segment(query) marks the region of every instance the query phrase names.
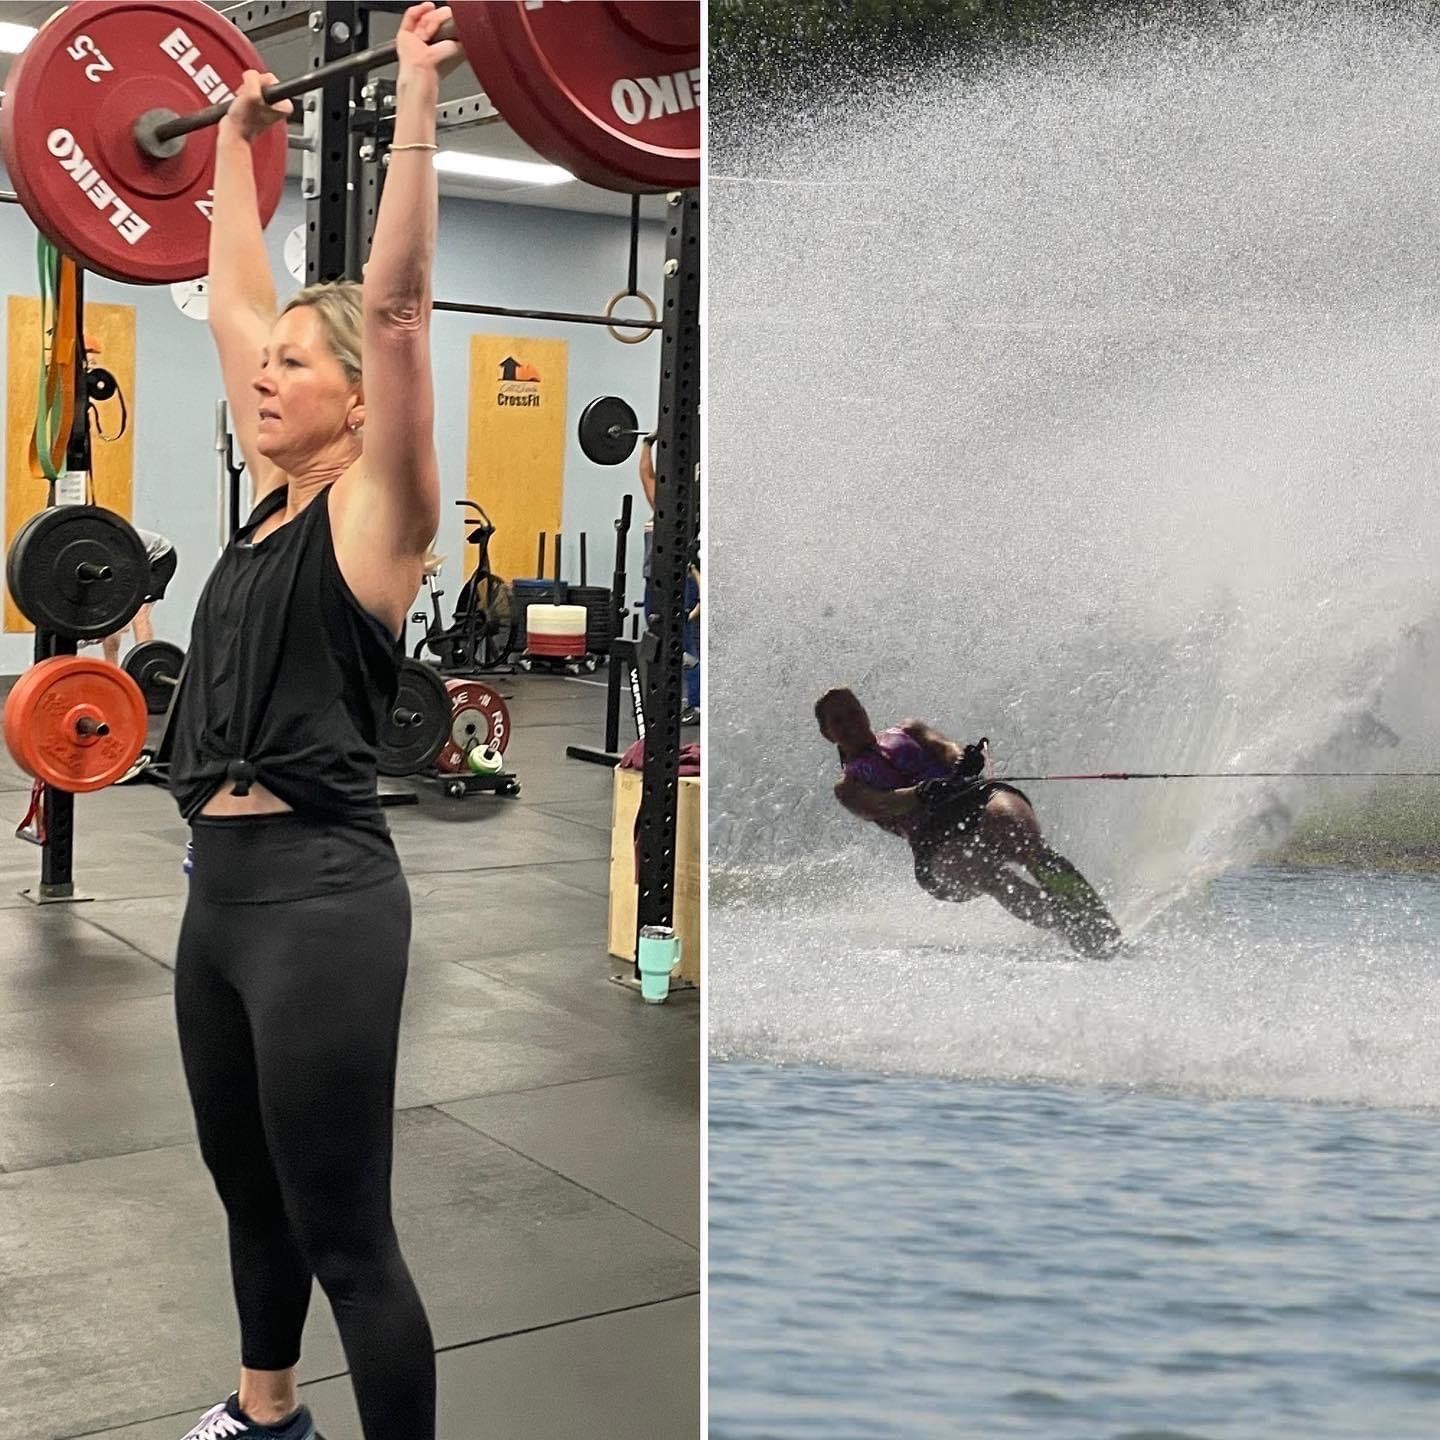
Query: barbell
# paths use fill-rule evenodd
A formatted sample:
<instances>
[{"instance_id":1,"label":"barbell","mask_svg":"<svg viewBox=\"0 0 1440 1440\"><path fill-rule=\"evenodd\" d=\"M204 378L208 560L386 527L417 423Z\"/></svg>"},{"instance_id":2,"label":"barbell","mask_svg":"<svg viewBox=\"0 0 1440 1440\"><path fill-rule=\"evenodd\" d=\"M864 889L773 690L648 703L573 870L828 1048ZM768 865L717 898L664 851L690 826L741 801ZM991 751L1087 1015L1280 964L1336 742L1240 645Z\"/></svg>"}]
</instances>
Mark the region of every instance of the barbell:
<instances>
[{"instance_id":1,"label":"barbell","mask_svg":"<svg viewBox=\"0 0 1440 1440\"><path fill-rule=\"evenodd\" d=\"M84 267L115 280L154 284L197 278L206 272L213 197L214 131L248 70L268 68L248 37L202 0L76 0L47 21L9 70L0 120L0 151L20 202L37 228ZM504 120L537 152L592 185L636 194L698 186L700 175L700 14L698 1L610 0L603 4L569 4L548 0L489 0L457 5L445 35L459 40L483 89ZM355 54L264 90L268 101L287 99L396 61L394 43ZM272 217L284 188L287 145L284 125L259 135L251 146L262 225Z\"/></svg>"},{"instance_id":2,"label":"barbell","mask_svg":"<svg viewBox=\"0 0 1440 1440\"><path fill-rule=\"evenodd\" d=\"M499 758L508 746L512 727L507 705L500 693L480 680L444 680L434 666L409 658L401 660L397 696L382 724L377 751L378 770L382 776L401 777L434 770L443 774L496 773L504 767Z\"/></svg>"},{"instance_id":3,"label":"barbell","mask_svg":"<svg viewBox=\"0 0 1440 1440\"><path fill-rule=\"evenodd\" d=\"M595 464L612 465L621 463L633 453L636 439L653 433L638 427L637 414L626 401L617 396L602 396L591 401L582 410L578 424L578 439L583 453Z\"/></svg>"},{"instance_id":4,"label":"barbell","mask_svg":"<svg viewBox=\"0 0 1440 1440\"><path fill-rule=\"evenodd\" d=\"M3 733L11 757L24 772L49 786L74 793L93 792L115 783L131 771L147 739L148 716L169 705L184 662L182 650L157 640L133 648L121 668L86 656L59 656L36 663L18 679L4 702ZM478 680L445 682L433 668L413 659L401 661L397 693L383 720L376 747L378 774L397 778L433 769L447 774L500 772L512 729L508 710L501 694Z\"/></svg>"},{"instance_id":5,"label":"barbell","mask_svg":"<svg viewBox=\"0 0 1440 1440\"><path fill-rule=\"evenodd\" d=\"M186 657L185 651L179 646L165 640L151 640L136 644L127 652L121 667L137 684L146 703L148 713L152 716L168 712L183 674Z\"/></svg>"}]
</instances>

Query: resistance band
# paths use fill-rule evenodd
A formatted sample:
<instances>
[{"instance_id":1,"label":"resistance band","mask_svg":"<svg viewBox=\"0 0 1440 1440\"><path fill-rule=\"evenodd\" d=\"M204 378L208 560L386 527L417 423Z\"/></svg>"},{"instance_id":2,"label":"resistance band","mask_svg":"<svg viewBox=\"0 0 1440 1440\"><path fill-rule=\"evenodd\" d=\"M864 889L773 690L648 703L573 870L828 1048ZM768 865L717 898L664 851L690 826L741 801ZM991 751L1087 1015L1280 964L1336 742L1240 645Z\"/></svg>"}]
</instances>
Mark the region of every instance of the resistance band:
<instances>
[{"instance_id":1,"label":"resistance band","mask_svg":"<svg viewBox=\"0 0 1440 1440\"><path fill-rule=\"evenodd\" d=\"M43 236L37 236L37 263L40 297L41 350L35 423L28 457L32 474L55 485L64 466L73 422L77 372L77 279L75 262L59 253Z\"/></svg>"}]
</instances>

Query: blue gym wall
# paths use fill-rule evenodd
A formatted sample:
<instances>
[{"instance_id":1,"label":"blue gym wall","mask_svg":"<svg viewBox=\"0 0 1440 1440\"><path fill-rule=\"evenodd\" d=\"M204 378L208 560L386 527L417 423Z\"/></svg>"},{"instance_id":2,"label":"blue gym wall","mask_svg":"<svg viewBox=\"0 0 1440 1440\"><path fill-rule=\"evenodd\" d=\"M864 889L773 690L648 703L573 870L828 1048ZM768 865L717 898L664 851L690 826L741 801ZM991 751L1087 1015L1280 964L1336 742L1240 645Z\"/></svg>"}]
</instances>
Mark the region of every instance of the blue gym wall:
<instances>
[{"instance_id":1,"label":"blue gym wall","mask_svg":"<svg viewBox=\"0 0 1440 1440\"><path fill-rule=\"evenodd\" d=\"M217 553L217 463L213 444L215 404L223 392L207 326L178 313L167 287L126 286L87 275L87 298L136 307L136 394L128 398L134 430L134 521L173 538L181 561L165 602L155 608L156 635L186 644L196 599ZM642 345L621 345L602 327L436 313L432 333L437 396L436 439L443 477L440 549L447 557L443 581L447 616L458 586L462 559L467 570L474 551L458 554L455 500L465 495L469 336L476 332L561 337L569 342L568 408L563 517L568 578L578 580L576 536L589 532L591 584L608 584L613 566L614 522L624 493L635 496L629 567L631 599L640 599L641 526L649 514L633 460L619 467L596 467L581 454L574 433L580 410L595 395L613 393L629 399L643 424L653 423L658 393L661 342L658 333ZM624 282L628 264L629 219L446 197L442 197L435 286L437 298L533 309L599 311ZM36 294L33 229L19 205L0 205L0 294ZM303 204L293 183L266 233L281 296L298 288L283 268L283 238L303 219ZM641 231L639 286L659 302L663 289L664 234L661 225L645 222ZM32 661L31 636L0 634L0 674L15 675ZM5 328L0 322L0 363L7 363Z\"/></svg>"}]
</instances>

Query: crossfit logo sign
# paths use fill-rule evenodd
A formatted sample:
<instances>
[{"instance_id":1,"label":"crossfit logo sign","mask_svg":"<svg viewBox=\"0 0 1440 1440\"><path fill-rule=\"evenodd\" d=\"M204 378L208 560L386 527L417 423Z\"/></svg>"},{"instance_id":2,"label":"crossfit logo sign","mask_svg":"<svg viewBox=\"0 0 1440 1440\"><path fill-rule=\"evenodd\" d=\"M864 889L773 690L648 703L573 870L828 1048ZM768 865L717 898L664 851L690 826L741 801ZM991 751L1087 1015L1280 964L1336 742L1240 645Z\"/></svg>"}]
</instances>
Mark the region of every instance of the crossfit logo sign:
<instances>
[{"instance_id":1,"label":"crossfit logo sign","mask_svg":"<svg viewBox=\"0 0 1440 1440\"><path fill-rule=\"evenodd\" d=\"M534 366L519 360L512 356L506 356L499 364L499 375L496 396L497 405L503 407L537 407L541 406L540 373Z\"/></svg>"},{"instance_id":2,"label":"crossfit logo sign","mask_svg":"<svg viewBox=\"0 0 1440 1440\"><path fill-rule=\"evenodd\" d=\"M110 211L109 222L132 247L149 232L151 226L120 198L88 159L69 130L57 128L47 135L47 149L61 164L61 170L68 174L98 211Z\"/></svg>"},{"instance_id":3,"label":"crossfit logo sign","mask_svg":"<svg viewBox=\"0 0 1440 1440\"><path fill-rule=\"evenodd\" d=\"M615 81L611 89L611 103L616 116L624 123L632 126L697 108L701 86L701 70L697 68L654 77L623 77Z\"/></svg>"}]
</instances>

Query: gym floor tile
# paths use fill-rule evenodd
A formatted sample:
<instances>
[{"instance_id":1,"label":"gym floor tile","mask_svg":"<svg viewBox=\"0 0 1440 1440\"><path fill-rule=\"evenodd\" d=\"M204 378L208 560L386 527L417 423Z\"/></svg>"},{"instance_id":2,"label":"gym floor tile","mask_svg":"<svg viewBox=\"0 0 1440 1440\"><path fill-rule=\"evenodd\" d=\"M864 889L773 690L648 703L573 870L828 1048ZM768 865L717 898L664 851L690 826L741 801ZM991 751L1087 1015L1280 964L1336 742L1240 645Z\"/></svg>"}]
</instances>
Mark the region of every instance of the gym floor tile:
<instances>
[{"instance_id":1,"label":"gym floor tile","mask_svg":"<svg viewBox=\"0 0 1440 1440\"><path fill-rule=\"evenodd\" d=\"M578 778L567 772L557 772L548 764L543 768L537 769L532 778L523 781L522 803L535 807L598 800L609 801L612 791L611 770L571 760L574 769L583 773L583 778ZM596 777L603 775L603 783L598 783Z\"/></svg>"},{"instance_id":2,"label":"gym floor tile","mask_svg":"<svg viewBox=\"0 0 1440 1440\"><path fill-rule=\"evenodd\" d=\"M579 761L563 759L563 745L557 758L548 755L543 762L521 773L522 803L535 806L610 798L613 785L611 769Z\"/></svg>"},{"instance_id":3,"label":"gym floor tile","mask_svg":"<svg viewBox=\"0 0 1440 1440\"><path fill-rule=\"evenodd\" d=\"M692 1296L579 1320L444 1352L437 1357L438 1440L583 1440L689 1439L700 1432L700 1303ZM306 1383L301 1397L315 1412L324 1440L355 1440L360 1426L347 1376ZM175 1440L206 1406L201 1401L171 1417L92 1433L88 1440Z\"/></svg>"},{"instance_id":4,"label":"gym floor tile","mask_svg":"<svg viewBox=\"0 0 1440 1440\"><path fill-rule=\"evenodd\" d=\"M575 778L578 783L591 783L595 780L604 780L607 767L573 759L566 754L567 744L599 748L605 738L604 727L584 720L571 719L564 724L552 724L517 733L511 743L511 751L532 764L542 775L547 768L560 775ZM591 782L578 778L588 774L592 776Z\"/></svg>"},{"instance_id":5,"label":"gym floor tile","mask_svg":"<svg viewBox=\"0 0 1440 1440\"><path fill-rule=\"evenodd\" d=\"M190 1141L195 1133L181 1074L172 996L167 993L97 1005L65 1003L11 1014L0 1011L0 1169L12 1171L73 1162Z\"/></svg>"},{"instance_id":6,"label":"gym floor tile","mask_svg":"<svg viewBox=\"0 0 1440 1440\"><path fill-rule=\"evenodd\" d=\"M455 807L436 825L434 816L423 816L424 824L391 824L396 844L408 873L474 870L561 860L595 859L608 856L609 838L589 828L555 818L516 804L504 815L487 815L478 810L478 800L453 802ZM477 813L465 813L473 805Z\"/></svg>"},{"instance_id":7,"label":"gym floor tile","mask_svg":"<svg viewBox=\"0 0 1440 1440\"><path fill-rule=\"evenodd\" d=\"M222 1215L194 1146L179 1147L0 1178L7 1225L0 1229L0 1269L6 1277L7 1335L0 1361L0 1434L38 1440L92 1432L147 1416L188 1417L119 1433L174 1437L234 1385L237 1347ZM397 1120L396 1215L401 1241L428 1310L438 1349L689 1295L699 1287L697 1251L434 1109L403 1113ZM344 1374L344 1362L328 1307L317 1292L307 1332L301 1380ZM691 1343L687 1391L698 1383L698 1336ZM358 1431L338 1429L331 1440L353 1440ZM533 1372L525 1389L546 1389Z\"/></svg>"},{"instance_id":8,"label":"gym floor tile","mask_svg":"<svg viewBox=\"0 0 1440 1440\"><path fill-rule=\"evenodd\" d=\"M699 1066L665 1073L635 1073L559 1086L521 1096L501 1095L441 1106L445 1112L693 1246L700 1246L700 1184L694 1144L699 1122ZM642 1169L633 1162L639 1152L647 1156Z\"/></svg>"},{"instance_id":9,"label":"gym floor tile","mask_svg":"<svg viewBox=\"0 0 1440 1440\"><path fill-rule=\"evenodd\" d=\"M465 961L565 944L579 951L588 945L602 955L606 940L607 912L605 900L551 877L545 869L523 868L474 872L409 872L416 943L428 955Z\"/></svg>"},{"instance_id":10,"label":"gym floor tile","mask_svg":"<svg viewBox=\"0 0 1440 1440\"><path fill-rule=\"evenodd\" d=\"M544 874L564 883L608 899L610 891L610 875L608 849L605 858L572 862L558 862L546 866Z\"/></svg>"},{"instance_id":11,"label":"gym floor tile","mask_svg":"<svg viewBox=\"0 0 1440 1440\"><path fill-rule=\"evenodd\" d=\"M633 973L632 963L604 954L599 947L573 945L498 954L481 952L458 963L597 1022L626 1037L639 1066L668 1058L681 1065L699 1054L699 991L674 989L664 1006L648 1006L634 990L612 983L612 975Z\"/></svg>"},{"instance_id":12,"label":"gym floor tile","mask_svg":"<svg viewBox=\"0 0 1440 1440\"><path fill-rule=\"evenodd\" d=\"M579 824L599 829L608 834L612 828L613 814L613 801L609 796L603 799L550 803L546 803L539 806L543 813Z\"/></svg>"},{"instance_id":13,"label":"gym floor tile","mask_svg":"<svg viewBox=\"0 0 1440 1440\"><path fill-rule=\"evenodd\" d=\"M181 921L187 898L182 889L169 894L122 900L100 900L73 908L79 923L119 938L172 971Z\"/></svg>"},{"instance_id":14,"label":"gym floor tile","mask_svg":"<svg viewBox=\"0 0 1440 1440\"><path fill-rule=\"evenodd\" d=\"M79 818L73 865L75 888L81 894L107 900L168 893L179 888L182 881L183 844L176 846L135 829L111 830ZM38 886L42 852L27 844L13 842L0 848L0 904L29 904L17 892Z\"/></svg>"},{"instance_id":15,"label":"gym floor tile","mask_svg":"<svg viewBox=\"0 0 1440 1440\"><path fill-rule=\"evenodd\" d=\"M478 871L425 872L407 865L414 920L413 965L435 960L470 960L557 944L581 950L588 944L599 955L603 954L607 921L606 904L599 896L548 876L543 868L509 867ZM42 907L46 915L72 914L80 929L115 937L167 968L172 968L186 897L179 893L140 899L98 902L74 907ZM4 927L0 927L0 958L5 954Z\"/></svg>"},{"instance_id":16,"label":"gym floor tile","mask_svg":"<svg viewBox=\"0 0 1440 1440\"><path fill-rule=\"evenodd\" d=\"M588 743L597 744L603 740L603 724L592 725L593 704L584 698L579 697L566 703L554 703L541 707L511 707L517 730L523 725L531 732L549 732L557 728L582 729L590 738Z\"/></svg>"},{"instance_id":17,"label":"gym floor tile","mask_svg":"<svg viewBox=\"0 0 1440 1440\"><path fill-rule=\"evenodd\" d=\"M498 981L464 965L438 961L413 969L407 988L400 1043L397 1104L406 1107L538 1087L617 1073L645 1062L635 1057L633 1041L620 1027L603 1023L604 1017L587 1018L553 1004L538 995Z\"/></svg>"},{"instance_id":18,"label":"gym floor tile","mask_svg":"<svg viewBox=\"0 0 1440 1440\"><path fill-rule=\"evenodd\" d=\"M96 1007L114 1000L161 994L170 990L170 974L145 951L88 923L90 906L24 906L0 922L0 1016L77 1002Z\"/></svg>"},{"instance_id":19,"label":"gym floor tile","mask_svg":"<svg viewBox=\"0 0 1440 1440\"><path fill-rule=\"evenodd\" d=\"M0 1169L19 1170L189 1141L193 1128L181 1074L169 982L160 991L103 1005L60 1003L0 1015ZM402 1108L595 1078L698 1053L698 1033L674 1003L653 1016L627 991L618 989L592 1007L554 1002L535 989L512 984L464 964L423 960L412 968L403 1014L396 1104ZM554 952L554 983L566 991L584 984L600 994L594 971L606 967L597 949L594 961Z\"/></svg>"},{"instance_id":20,"label":"gym floor tile","mask_svg":"<svg viewBox=\"0 0 1440 1440\"><path fill-rule=\"evenodd\" d=\"M440 1440L686 1440L700 1434L700 1309L698 1297L686 1297L467 1347L438 1356L438 1436ZM304 1395L328 1440L348 1440L360 1432L348 1380L338 1378L307 1386ZM156 1433L153 1440L175 1440L173 1431ZM117 1432L127 1440L149 1440L146 1436Z\"/></svg>"}]
</instances>

